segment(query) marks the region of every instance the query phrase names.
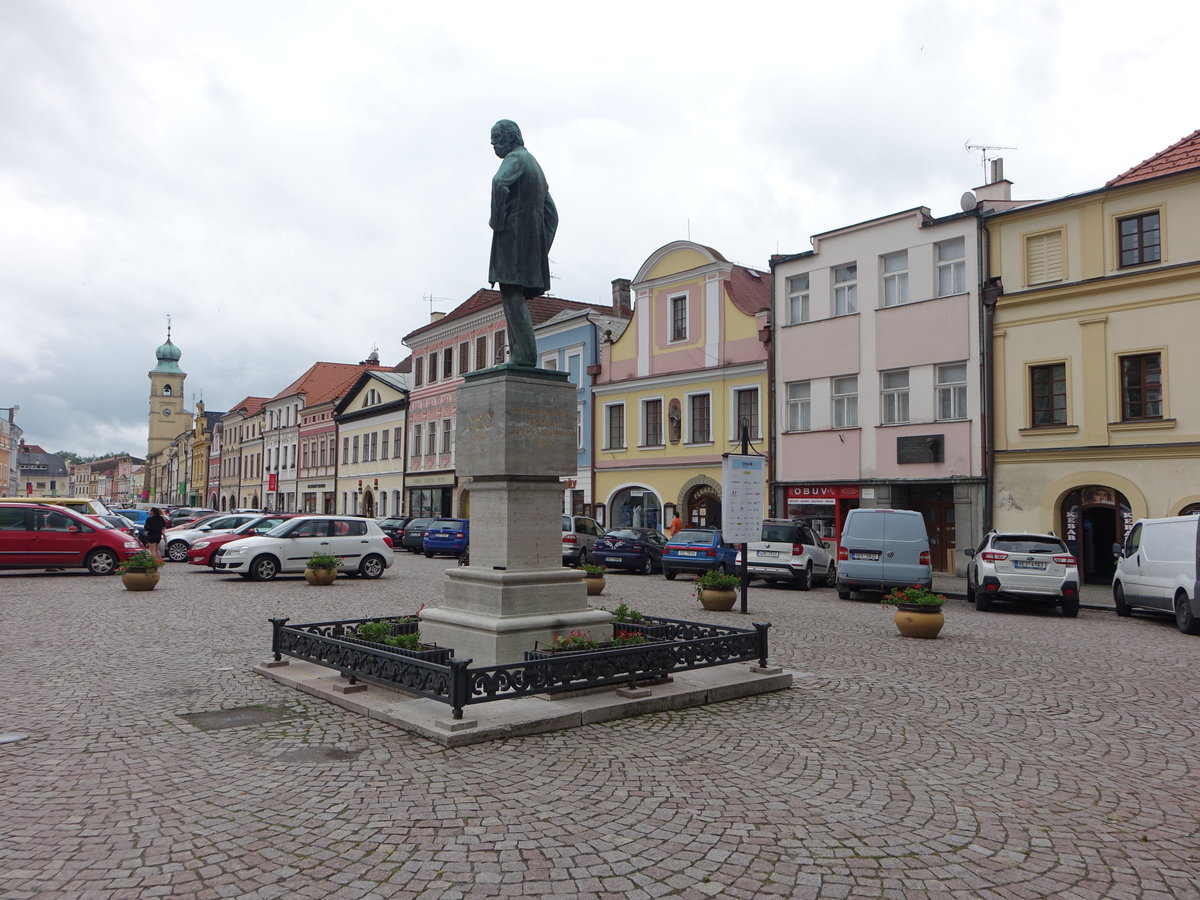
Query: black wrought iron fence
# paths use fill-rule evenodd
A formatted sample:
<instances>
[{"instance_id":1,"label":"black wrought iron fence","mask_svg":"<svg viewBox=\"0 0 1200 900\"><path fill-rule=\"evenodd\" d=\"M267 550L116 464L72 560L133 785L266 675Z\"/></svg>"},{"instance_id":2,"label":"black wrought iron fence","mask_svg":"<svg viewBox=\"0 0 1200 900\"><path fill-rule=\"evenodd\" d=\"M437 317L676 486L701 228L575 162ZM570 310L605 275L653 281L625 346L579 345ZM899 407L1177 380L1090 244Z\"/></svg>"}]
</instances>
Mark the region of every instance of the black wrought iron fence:
<instances>
[{"instance_id":1,"label":"black wrought iron fence","mask_svg":"<svg viewBox=\"0 0 1200 900\"><path fill-rule=\"evenodd\" d=\"M674 672L757 660L759 666L767 667L769 623L755 623L751 629L647 616L645 621L656 633L647 643L559 653L525 661L471 668L471 660L454 659L452 648L435 648L443 653L428 656L428 651L407 651L360 639L357 627L365 623L389 622L401 617L376 618L290 625L287 618L272 618L272 651L277 661L285 655L333 668L355 681L361 680L449 704L456 719L461 719L464 706L546 693L556 693L658 680Z\"/></svg>"}]
</instances>

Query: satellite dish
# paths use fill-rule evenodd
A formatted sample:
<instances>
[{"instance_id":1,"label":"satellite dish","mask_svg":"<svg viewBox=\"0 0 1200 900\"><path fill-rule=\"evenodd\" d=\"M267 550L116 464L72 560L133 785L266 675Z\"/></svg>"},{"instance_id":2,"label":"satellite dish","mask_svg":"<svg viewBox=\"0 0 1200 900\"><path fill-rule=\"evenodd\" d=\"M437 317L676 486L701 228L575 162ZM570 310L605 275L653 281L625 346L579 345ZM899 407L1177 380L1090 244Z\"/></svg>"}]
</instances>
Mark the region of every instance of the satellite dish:
<instances>
[{"instance_id":1,"label":"satellite dish","mask_svg":"<svg viewBox=\"0 0 1200 900\"><path fill-rule=\"evenodd\" d=\"M960 206L963 211L970 211L976 208L977 204L977 199L975 195L972 191L965 191L960 198Z\"/></svg>"}]
</instances>

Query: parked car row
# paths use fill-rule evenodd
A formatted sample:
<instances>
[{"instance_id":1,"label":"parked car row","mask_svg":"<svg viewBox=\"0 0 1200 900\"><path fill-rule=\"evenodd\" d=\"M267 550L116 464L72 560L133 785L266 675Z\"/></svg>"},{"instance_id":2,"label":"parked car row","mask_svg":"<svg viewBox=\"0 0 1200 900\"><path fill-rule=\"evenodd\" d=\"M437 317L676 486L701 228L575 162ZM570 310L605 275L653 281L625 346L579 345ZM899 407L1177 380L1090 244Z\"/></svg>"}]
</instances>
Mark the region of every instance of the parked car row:
<instances>
[{"instance_id":1,"label":"parked car row","mask_svg":"<svg viewBox=\"0 0 1200 900\"><path fill-rule=\"evenodd\" d=\"M119 564L141 549L141 542L132 535L97 517L85 514L63 506L17 502L0 502L0 569L47 569L86 568L92 575L114 574Z\"/></svg>"}]
</instances>

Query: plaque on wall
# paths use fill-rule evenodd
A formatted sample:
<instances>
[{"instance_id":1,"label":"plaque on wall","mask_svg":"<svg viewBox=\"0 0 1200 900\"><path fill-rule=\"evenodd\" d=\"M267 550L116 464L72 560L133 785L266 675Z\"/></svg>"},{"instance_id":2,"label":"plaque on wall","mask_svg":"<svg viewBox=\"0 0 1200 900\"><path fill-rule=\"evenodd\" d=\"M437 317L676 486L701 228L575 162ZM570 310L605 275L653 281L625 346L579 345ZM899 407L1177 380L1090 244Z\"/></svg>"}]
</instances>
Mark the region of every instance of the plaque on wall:
<instances>
[{"instance_id":1,"label":"plaque on wall","mask_svg":"<svg viewBox=\"0 0 1200 900\"><path fill-rule=\"evenodd\" d=\"M944 434L928 435L905 436L897 438L897 464L905 464L934 463L944 461Z\"/></svg>"}]
</instances>

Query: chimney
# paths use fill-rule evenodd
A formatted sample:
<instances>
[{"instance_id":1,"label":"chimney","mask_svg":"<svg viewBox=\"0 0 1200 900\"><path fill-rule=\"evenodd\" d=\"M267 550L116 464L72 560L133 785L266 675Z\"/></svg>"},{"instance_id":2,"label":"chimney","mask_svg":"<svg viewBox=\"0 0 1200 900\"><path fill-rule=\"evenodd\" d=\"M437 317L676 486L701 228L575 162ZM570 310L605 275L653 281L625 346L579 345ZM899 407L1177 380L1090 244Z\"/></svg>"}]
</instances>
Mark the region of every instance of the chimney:
<instances>
[{"instance_id":1,"label":"chimney","mask_svg":"<svg viewBox=\"0 0 1200 900\"><path fill-rule=\"evenodd\" d=\"M990 160L990 182L993 183L1004 181L1003 168L1004 159L998 157Z\"/></svg>"},{"instance_id":2,"label":"chimney","mask_svg":"<svg viewBox=\"0 0 1200 900\"><path fill-rule=\"evenodd\" d=\"M432 323L438 321L446 316L446 312L435 311L431 311L431 315L430 322Z\"/></svg>"},{"instance_id":3,"label":"chimney","mask_svg":"<svg viewBox=\"0 0 1200 900\"><path fill-rule=\"evenodd\" d=\"M629 318L631 314L631 279L619 278L612 281L612 294L614 315L623 318Z\"/></svg>"}]
</instances>

